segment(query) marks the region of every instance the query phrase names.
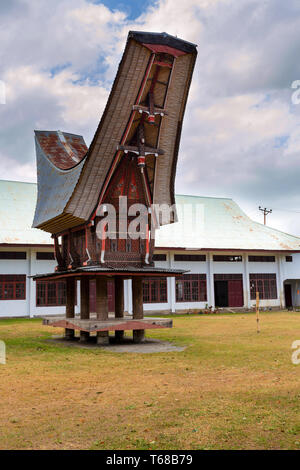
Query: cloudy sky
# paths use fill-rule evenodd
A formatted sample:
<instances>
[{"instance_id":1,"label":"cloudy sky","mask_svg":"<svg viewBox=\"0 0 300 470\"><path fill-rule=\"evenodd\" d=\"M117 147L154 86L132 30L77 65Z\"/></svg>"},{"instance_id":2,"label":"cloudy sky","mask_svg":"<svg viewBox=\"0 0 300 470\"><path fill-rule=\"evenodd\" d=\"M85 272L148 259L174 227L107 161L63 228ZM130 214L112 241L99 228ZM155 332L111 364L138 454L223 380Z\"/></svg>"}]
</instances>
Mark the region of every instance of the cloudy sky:
<instances>
[{"instance_id":1,"label":"cloudy sky","mask_svg":"<svg viewBox=\"0 0 300 470\"><path fill-rule=\"evenodd\" d=\"M60 130L81 134L89 145L104 108L129 30L164 31L198 44L198 57L186 111L180 151L176 185L176 193L233 198L254 220L263 221L257 206L262 205L274 210L268 217L268 225L300 236L300 105L292 102L292 83L300 78L300 1L295 0L129 0L122 2L114 0L0 0L0 79L6 89L6 104L2 104L4 91L0 88L0 179L36 181L33 129Z\"/></svg>"}]
</instances>

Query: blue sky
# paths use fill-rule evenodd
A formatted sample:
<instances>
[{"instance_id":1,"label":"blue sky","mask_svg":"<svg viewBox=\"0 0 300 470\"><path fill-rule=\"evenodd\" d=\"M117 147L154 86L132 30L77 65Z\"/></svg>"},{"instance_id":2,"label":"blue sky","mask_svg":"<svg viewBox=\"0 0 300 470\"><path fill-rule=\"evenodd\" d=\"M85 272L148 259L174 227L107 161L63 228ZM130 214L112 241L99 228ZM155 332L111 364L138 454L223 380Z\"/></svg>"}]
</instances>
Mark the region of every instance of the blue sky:
<instances>
[{"instance_id":1,"label":"blue sky","mask_svg":"<svg viewBox=\"0 0 300 470\"><path fill-rule=\"evenodd\" d=\"M257 206L272 207L274 212L267 218L271 226L300 236L300 197L299 184L300 162L300 106L292 102L292 83L300 78L300 4L299 0L197 0L120 1L115 0L12 0L0 3L0 79L6 87L6 105L0 104L0 153L1 163L0 178L27 181L36 181L35 151L33 129L56 129L81 134L89 145L96 129L107 100L129 30L164 31L198 44L198 55L185 116L178 162L176 189L177 193L233 198L254 220L263 221Z\"/></svg>"},{"instance_id":2,"label":"blue sky","mask_svg":"<svg viewBox=\"0 0 300 470\"><path fill-rule=\"evenodd\" d=\"M96 1L92 3L102 3L112 10L117 10L126 12L127 17L131 20L133 20L137 18L141 15L146 12L148 7L157 3L155 0L131 0L127 1L109 0L101 1Z\"/></svg>"}]
</instances>

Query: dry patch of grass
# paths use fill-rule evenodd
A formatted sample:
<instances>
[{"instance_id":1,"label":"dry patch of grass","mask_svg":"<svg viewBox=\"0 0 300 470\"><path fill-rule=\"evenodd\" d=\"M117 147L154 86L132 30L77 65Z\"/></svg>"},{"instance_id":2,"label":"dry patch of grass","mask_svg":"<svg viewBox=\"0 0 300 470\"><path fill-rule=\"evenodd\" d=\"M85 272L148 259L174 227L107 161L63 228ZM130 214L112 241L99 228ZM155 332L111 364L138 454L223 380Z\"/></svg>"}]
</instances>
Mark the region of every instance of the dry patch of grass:
<instances>
[{"instance_id":1,"label":"dry patch of grass","mask_svg":"<svg viewBox=\"0 0 300 470\"><path fill-rule=\"evenodd\" d=\"M148 354L113 353L99 349L82 349L65 347L44 341L60 330L42 326L40 320L0 320L0 338L7 344L7 365L0 365L0 390L1 402L0 425L0 449L241 449L300 449L300 385L299 381L300 367L291 363L291 342L300 338L300 314L291 312L268 312L261 315L261 333L257 334L254 314L230 314L174 317L174 329L152 331L148 336L171 341L178 345L187 345L186 351Z\"/></svg>"}]
</instances>

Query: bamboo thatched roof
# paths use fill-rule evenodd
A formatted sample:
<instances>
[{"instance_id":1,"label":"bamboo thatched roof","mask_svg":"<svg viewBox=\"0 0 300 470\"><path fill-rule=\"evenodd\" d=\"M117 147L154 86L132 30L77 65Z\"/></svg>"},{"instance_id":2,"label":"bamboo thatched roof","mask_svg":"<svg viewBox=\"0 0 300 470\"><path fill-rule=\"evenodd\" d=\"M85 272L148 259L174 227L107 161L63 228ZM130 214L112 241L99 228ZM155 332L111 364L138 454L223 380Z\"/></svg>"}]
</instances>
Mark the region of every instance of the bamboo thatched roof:
<instances>
[{"instance_id":1,"label":"bamboo thatched roof","mask_svg":"<svg viewBox=\"0 0 300 470\"><path fill-rule=\"evenodd\" d=\"M139 126L143 124L145 139L147 144L146 167L151 203L158 204L175 204L174 183L181 131L186 102L197 53L195 45L164 33L148 33L131 31L128 35L127 42L107 104L87 154L81 162L63 169L57 165L57 159L49 158L43 148L39 138L37 144L38 182L38 202L33 226L52 233L58 233L68 228L88 221L94 216L97 206L101 203L110 180L122 157L126 146L132 146L135 141ZM50 171L54 178L61 181L54 184L56 193L51 195L55 200L54 205L45 189L47 185L47 174L43 160L55 167L58 171ZM149 108L156 111L152 123L145 117ZM159 155L154 151L159 148L163 150ZM153 101L151 108L150 95Z\"/></svg>"}]
</instances>

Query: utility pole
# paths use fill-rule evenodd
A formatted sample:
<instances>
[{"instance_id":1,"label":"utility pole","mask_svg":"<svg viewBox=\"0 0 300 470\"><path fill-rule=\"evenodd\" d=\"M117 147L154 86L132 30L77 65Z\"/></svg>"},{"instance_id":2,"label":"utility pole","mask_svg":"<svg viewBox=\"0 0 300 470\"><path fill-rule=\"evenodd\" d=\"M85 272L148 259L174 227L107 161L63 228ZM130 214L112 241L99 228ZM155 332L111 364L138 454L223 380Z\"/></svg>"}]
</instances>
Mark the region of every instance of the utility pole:
<instances>
[{"instance_id":1,"label":"utility pole","mask_svg":"<svg viewBox=\"0 0 300 470\"><path fill-rule=\"evenodd\" d=\"M259 205L259 210L263 212L264 214L264 225L266 225L266 216L270 213L272 213L272 209L268 210L266 209L268 208L263 208L260 206Z\"/></svg>"}]
</instances>

